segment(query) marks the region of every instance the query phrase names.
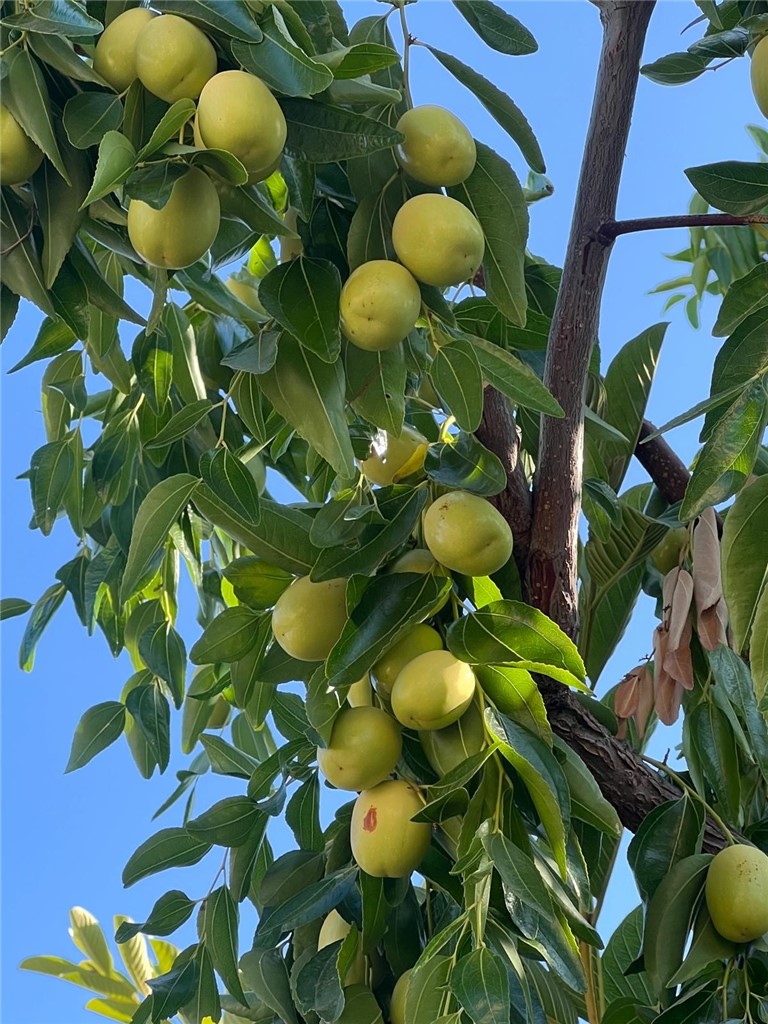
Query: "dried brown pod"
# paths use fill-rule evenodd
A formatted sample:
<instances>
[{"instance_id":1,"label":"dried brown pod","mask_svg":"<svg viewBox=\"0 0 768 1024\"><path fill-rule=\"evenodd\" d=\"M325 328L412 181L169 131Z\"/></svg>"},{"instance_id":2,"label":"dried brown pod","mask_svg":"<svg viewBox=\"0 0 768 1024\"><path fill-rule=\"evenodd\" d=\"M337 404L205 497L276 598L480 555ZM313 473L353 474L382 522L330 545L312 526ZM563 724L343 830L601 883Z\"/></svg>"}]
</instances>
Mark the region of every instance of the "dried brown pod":
<instances>
[{"instance_id":1,"label":"dried brown pod","mask_svg":"<svg viewBox=\"0 0 768 1024\"><path fill-rule=\"evenodd\" d=\"M654 676L653 680L654 694L654 706L659 720L666 725L671 725L675 723L679 715L683 692L683 686L671 676L664 666L665 659L667 654L667 642L668 634L664 626L660 624L654 632Z\"/></svg>"},{"instance_id":2,"label":"dried brown pod","mask_svg":"<svg viewBox=\"0 0 768 1024\"><path fill-rule=\"evenodd\" d=\"M714 650L722 644L727 644L728 611L723 598L721 572L720 545L715 510L709 507L700 517L694 530L693 565L694 597L696 609L696 629L702 646L708 650Z\"/></svg>"}]
</instances>

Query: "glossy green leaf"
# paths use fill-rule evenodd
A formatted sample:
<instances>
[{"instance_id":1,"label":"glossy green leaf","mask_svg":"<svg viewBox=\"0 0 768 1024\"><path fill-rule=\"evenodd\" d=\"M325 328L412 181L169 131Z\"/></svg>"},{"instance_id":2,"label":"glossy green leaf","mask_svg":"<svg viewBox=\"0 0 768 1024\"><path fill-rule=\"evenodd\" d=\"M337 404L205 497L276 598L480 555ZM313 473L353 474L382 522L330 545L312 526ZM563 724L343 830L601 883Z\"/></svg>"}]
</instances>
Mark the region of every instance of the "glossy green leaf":
<instances>
[{"instance_id":1,"label":"glossy green leaf","mask_svg":"<svg viewBox=\"0 0 768 1024\"><path fill-rule=\"evenodd\" d=\"M715 337L724 337L729 335L750 315L768 304L768 263L762 261L748 273L734 281L728 289L722 303L712 332Z\"/></svg>"},{"instance_id":2,"label":"glossy green leaf","mask_svg":"<svg viewBox=\"0 0 768 1024\"><path fill-rule=\"evenodd\" d=\"M532 370L511 353L484 339L474 338L473 343L485 380L516 404L534 411L561 418L564 413L558 402Z\"/></svg>"},{"instance_id":3,"label":"glossy green leaf","mask_svg":"<svg viewBox=\"0 0 768 1024\"><path fill-rule=\"evenodd\" d=\"M248 1004L238 975L238 935L239 913L238 908L227 887L223 885L216 889L205 900L204 923L206 947L216 970L223 980L231 994L243 1004Z\"/></svg>"},{"instance_id":4,"label":"glossy green leaf","mask_svg":"<svg viewBox=\"0 0 768 1024\"><path fill-rule=\"evenodd\" d=\"M258 523L260 516L260 500L258 487L253 477L244 464L225 448L220 448L215 451L204 453L200 460L200 470L202 478L211 490L215 491L221 501L226 502L236 514L253 523Z\"/></svg>"},{"instance_id":5,"label":"glossy green leaf","mask_svg":"<svg viewBox=\"0 0 768 1024\"><path fill-rule=\"evenodd\" d=\"M739 396L742 390L764 374L768 363L768 307L761 307L744 319L722 346L715 359L712 374L710 405L706 410L706 415L700 439L705 442L710 436L715 426L728 409L729 401Z\"/></svg>"},{"instance_id":6,"label":"glossy green leaf","mask_svg":"<svg viewBox=\"0 0 768 1024\"><path fill-rule=\"evenodd\" d=\"M743 216L761 212L768 202L768 167L762 163L753 163L738 161L724 161L686 169L686 176L697 191L709 204L717 209L739 216Z\"/></svg>"},{"instance_id":7,"label":"glossy green leaf","mask_svg":"<svg viewBox=\"0 0 768 1024\"><path fill-rule=\"evenodd\" d=\"M681 85L694 80L705 71L712 58L706 54L683 51L668 54L642 67L640 72L646 77L657 84L666 85Z\"/></svg>"},{"instance_id":8,"label":"glossy green leaf","mask_svg":"<svg viewBox=\"0 0 768 1024\"><path fill-rule=\"evenodd\" d=\"M135 164L137 157L136 150L129 140L120 131L107 131L100 140L96 168L92 185L82 204L83 208L107 195L126 181Z\"/></svg>"},{"instance_id":9,"label":"glossy green leaf","mask_svg":"<svg viewBox=\"0 0 768 1024\"><path fill-rule=\"evenodd\" d=\"M167 109L154 129L148 141L141 149L137 158L142 161L162 148L165 144L178 136L180 130L195 114L195 103L186 97L176 101Z\"/></svg>"},{"instance_id":10,"label":"glossy green leaf","mask_svg":"<svg viewBox=\"0 0 768 1024\"><path fill-rule=\"evenodd\" d=\"M0 229L4 238L3 285L18 296L30 300L49 317L56 317L56 311L45 284L44 274L35 243L30 231L30 214L22 202L9 190L4 190L0 196Z\"/></svg>"},{"instance_id":11,"label":"glossy green leaf","mask_svg":"<svg viewBox=\"0 0 768 1024\"><path fill-rule=\"evenodd\" d=\"M125 725L125 707L121 702L107 701L91 707L81 718L76 729L65 773L81 768L101 751L117 740L122 733Z\"/></svg>"},{"instance_id":12,"label":"glossy green leaf","mask_svg":"<svg viewBox=\"0 0 768 1024\"><path fill-rule=\"evenodd\" d=\"M185 893L179 890L173 890L166 893L156 901L146 921L142 923L128 922L121 924L116 933L115 938L118 943L125 943L140 933L157 936L163 936L170 935L189 919L196 906L196 902L187 897Z\"/></svg>"},{"instance_id":13,"label":"glossy green leaf","mask_svg":"<svg viewBox=\"0 0 768 1024\"><path fill-rule=\"evenodd\" d=\"M299 1024L293 1000L286 964L278 950L256 948L242 955L240 962L240 967L246 986L287 1024Z\"/></svg>"},{"instance_id":14,"label":"glossy green leaf","mask_svg":"<svg viewBox=\"0 0 768 1024\"><path fill-rule=\"evenodd\" d=\"M452 990L465 1012L475 1024L510 1024L510 992L506 968L498 955L485 947L473 951L459 960L451 977Z\"/></svg>"},{"instance_id":15,"label":"glossy green leaf","mask_svg":"<svg viewBox=\"0 0 768 1024\"><path fill-rule=\"evenodd\" d=\"M62 156L71 181L69 186L49 162L45 161L33 177L32 183L38 216L43 231L44 241L41 261L46 284L49 288L55 280L80 226L83 218L81 205L88 191L90 182L90 165L83 155L64 144L62 148Z\"/></svg>"},{"instance_id":16,"label":"glossy green leaf","mask_svg":"<svg viewBox=\"0 0 768 1024\"><path fill-rule=\"evenodd\" d=\"M725 520L722 539L721 557L724 596L727 603L735 648L740 651L747 647L761 595L765 587L768 570L768 554L764 541L768 533L768 477L763 476L739 493Z\"/></svg>"},{"instance_id":17,"label":"glossy green leaf","mask_svg":"<svg viewBox=\"0 0 768 1024\"><path fill-rule=\"evenodd\" d=\"M22 670L28 672L32 670L36 646L45 629L66 595L66 586L62 583L56 583L47 589L32 608L21 642L19 654L19 665Z\"/></svg>"},{"instance_id":18,"label":"glossy green leaf","mask_svg":"<svg viewBox=\"0 0 768 1024\"><path fill-rule=\"evenodd\" d=\"M174 1015L178 1010L193 998L198 985L200 970L198 961L193 957L195 947L191 947L177 958L172 969L167 973L147 981L153 993L151 1012L155 1020L163 1020Z\"/></svg>"},{"instance_id":19,"label":"glossy green leaf","mask_svg":"<svg viewBox=\"0 0 768 1024\"><path fill-rule=\"evenodd\" d=\"M145 450L153 450L163 448L185 437L208 416L212 407L209 399L202 399L193 402L176 412L153 438L144 445Z\"/></svg>"},{"instance_id":20,"label":"glossy green leaf","mask_svg":"<svg viewBox=\"0 0 768 1024\"><path fill-rule=\"evenodd\" d=\"M161 830L141 844L131 856L123 869L122 877L123 885L127 887L143 878L171 867L187 866L197 864L211 848L211 843L197 837L182 828L169 828Z\"/></svg>"},{"instance_id":21,"label":"glossy green leaf","mask_svg":"<svg viewBox=\"0 0 768 1024\"><path fill-rule=\"evenodd\" d=\"M287 154L312 162L326 163L358 157L392 147L403 140L400 133L377 120L331 104L320 104L304 99L286 99L281 104L286 117L288 130L286 149Z\"/></svg>"},{"instance_id":22,"label":"glossy green leaf","mask_svg":"<svg viewBox=\"0 0 768 1024\"><path fill-rule=\"evenodd\" d=\"M333 80L333 74L325 65L307 54L291 38L279 8L268 8L266 14L259 23L264 37L256 44L236 41L233 45L233 54L245 69L257 75L275 91L285 96L308 97L325 90Z\"/></svg>"},{"instance_id":23,"label":"glossy green leaf","mask_svg":"<svg viewBox=\"0 0 768 1024\"><path fill-rule=\"evenodd\" d=\"M162 12L177 15L195 23L205 30L211 29L226 36L246 41L258 42L261 37L260 28L247 5L243 5L236 0L157 0L153 7Z\"/></svg>"},{"instance_id":24,"label":"glossy green leaf","mask_svg":"<svg viewBox=\"0 0 768 1024\"><path fill-rule=\"evenodd\" d=\"M716 795L716 799L729 821L738 819L741 792L741 783L738 753L733 727L724 711L713 702L706 701L700 704L687 715L684 722L683 743L690 771L700 790L703 786L705 779Z\"/></svg>"},{"instance_id":25,"label":"glossy green leaf","mask_svg":"<svg viewBox=\"0 0 768 1024\"><path fill-rule=\"evenodd\" d=\"M454 0L454 6L487 45L501 53L512 55L523 55L536 52L538 48L536 41L530 32L517 19L497 5L486 0Z\"/></svg>"},{"instance_id":26,"label":"glossy green leaf","mask_svg":"<svg viewBox=\"0 0 768 1024\"><path fill-rule=\"evenodd\" d=\"M639 1003L653 1004L656 1000L645 972L636 973L629 968L638 960L642 950L643 932L643 908L639 906L634 909L621 921L608 942L602 958L605 997L607 1002L613 1002L618 999L631 997Z\"/></svg>"},{"instance_id":27,"label":"glossy green leaf","mask_svg":"<svg viewBox=\"0 0 768 1024\"><path fill-rule=\"evenodd\" d=\"M260 812L255 803L246 797L237 796L222 799L205 812L187 823L187 831L198 840L222 846L235 847L245 843L251 830L256 824L260 816Z\"/></svg>"},{"instance_id":28,"label":"glossy green leaf","mask_svg":"<svg viewBox=\"0 0 768 1024\"><path fill-rule=\"evenodd\" d=\"M430 367L430 376L435 387L449 412L453 415L461 429L470 432L477 429L481 422L483 409L483 379L480 365L475 349L469 342L457 340L440 348Z\"/></svg>"},{"instance_id":29,"label":"glossy green leaf","mask_svg":"<svg viewBox=\"0 0 768 1024\"><path fill-rule=\"evenodd\" d=\"M661 882L673 865L684 858L699 853L705 820L701 805L685 795L678 800L662 804L654 809L646 816L631 842L628 851L628 861L633 870L640 894L646 902L652 897Z\"/></svg>"},{"instance_id":30,"label":"glossy green leaf","mask_svg":"<svg viewBox=\"0 0 768 1024\"><path fill-rule=\"evenodd\" d=\"M144 686L139 686L132 690L126 698L126 706L144 737L162 773L168 766L170 755L170 708L167 700L157 685L151 684Z\"/></svg>"},{"instance_id":31,"label":"glossy green leaf","mask_svg":"<svg viewBox=\"0 0 768 1024\"><path fill-rule=\"evenodd\" d=\"M26 613L32 606L30 602L23 599L15 598L2 598L0 601L0 621L20 616Z\"/></svg>"},{"instance_id":32,"label":"glossy green leaf","mask_svg":"<svg viewBox=\"0 0 768 1024\"><path fill-rule=\"evenodd\" d=\"M68 99L63 112L63 124L70 142L77 149L87 149L93 145L99 144L106 132L115 131L120 127L123 119L123 107L121 99L114 94L98 92L82 92Z\"/></svg>"},{"instance_id":33,"label":"glossy green leaf","mask_svg":"<svg viewBox=\"0 0 768 1024\"><path fill-rule=\"evenodd\" d=\"M295 259L280 265L266 275L259 285L259 298L267 311L304 346L327 363L336 362L340 351L339 300L341 292L341 280L337 268L327 260L311 258L302 255Z\"/></svg>"},{"instance_id":34,"label":"glossy green leaf","mask_svg":"<svg viewBox=\"0 0 768 1024\"><path fill-rule=\"evenodd\" d=\"M234 662L245 656L252 648L256 640L256 625L259 617L249 608L238 606L221 611L205 629L202 635L193 646L190 652L190 660L196 664L213 664L219 662Z\"/></svg>"},{"instance_id":35,"label":"glossy green leaf","mask_svg":"<svg viewBox=\"0 0 768 1024\"><path fill-rule=\"evenodd\" d=\"M46 155L67 184L71 184L55 135L51 113L52 104L42 69L25 47L16 47L4 59L8 72L4 82L3 101L24 131Z\"/></svg>"},{"instance_id":36,"label":"glossy green leaf","mask_svg":"<svg viewBox=\"0 0 768 1024\"><path fill-rule=\"evenodd\" d=\"M492 496L500 493L506 486L506 474L500 459L486 448L472 434L462 433L454 441L430 445L425 460L424 468L428 477L435 482L451 489L459 488L482 496Z\"/></svg>"},{"instance_id":37,"label":"glossy green leaf","mask_svg":"<svg viewBox=\"0 0 768 1024\"><path fill-rule=\"evenodd\" d=\"M320 803L320 788L318 775L314 773L296 789L286 807L285 818L286 823L292 831L300 848L312 851L322 851L324 843L319 815Z\"/></svg>"},{"instance_id":38,"label":"glossy green leaf","mask_svg":"<svg viewBox=\"0 0 768 1024\"><path fill-rule=\"evenodd\" d=\"M46 537L51 533L75 469L74 455L71 447L67 441L56 441L45 445L33 454L30 466L30 480L32 492L35 524Z\"/></svg>"},{"instance_id":39,"label":"glossy green leaf","mask_svg":"<svg viewBox=\"0 0 768 1024\"><path fill-rule=\"evenodd\" d=\"M269 903L270 910L262 916L256 934L256 947L262 947L273 944L272 939L278 940L281 935L317 918L323 917L338 905L352 887L358 870L356 865L351 865L331 873L317 881L303 886L297 893L279 903Z\"/></svg>"},{"instance_id":40,"label":"glossy green leaf","mask_svg":"<svg viewBox=\"0 0 768 1024\"><path fill-rule=\"evenodd\" d=\"M379 352L369 352L348 343L343 352L347 384L347 396L356 414L376 426L394 435L399 435L404 424L405 406L406 361L402 346Z\"/></svg>"},{"instance_id":41,"label":"glossy green leaf","mask_svg":"<svg viewBox=\"0 0 768 1024\"><path fill-rule=\"evenodd\" d=\"M572 816L593 826L609 836L620 839L623 829L615 808L603 795L597 782L580 756L558 737L554 737L554 744L561 760L560 765L567 782L570 798Z\"/></svg>"}]
</instances>

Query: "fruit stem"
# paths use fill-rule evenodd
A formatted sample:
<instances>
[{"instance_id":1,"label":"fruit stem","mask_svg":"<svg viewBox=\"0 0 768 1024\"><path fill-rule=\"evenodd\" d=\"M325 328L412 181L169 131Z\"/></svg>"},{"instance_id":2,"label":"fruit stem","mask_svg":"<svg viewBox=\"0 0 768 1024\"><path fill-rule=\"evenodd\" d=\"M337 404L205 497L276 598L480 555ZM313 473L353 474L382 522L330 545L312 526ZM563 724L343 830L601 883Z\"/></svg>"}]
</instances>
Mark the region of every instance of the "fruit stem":
<instances>
[{"instance_id":1,"label":"fruit stem","mask_svg":"<svg viewBox=\"0 0 768 1024\"><path fill-rule=\"evenodd\" d=\"M397 5L399 12L403 38L403 66L404 88L406 103L409 108L413 107L412 95L411 95L409 78L411 37L408 28L405 10L405 4L406 0L398 0Z\"/></svg>"},{"instance_id":2,"label":"fruit stem","mask_svg":"<svg viewBox=\"0 0 768 1024\"><path fill-rule=\"evenodd\" d=\"M737 845L735 837L723 820L697 791L685 782L682 777L666 764L646 755L642 755L642 760L670 777L685 792L701 803L708 815L717 825L727 840L729 845Z\"/></svg>"}]
</instances>

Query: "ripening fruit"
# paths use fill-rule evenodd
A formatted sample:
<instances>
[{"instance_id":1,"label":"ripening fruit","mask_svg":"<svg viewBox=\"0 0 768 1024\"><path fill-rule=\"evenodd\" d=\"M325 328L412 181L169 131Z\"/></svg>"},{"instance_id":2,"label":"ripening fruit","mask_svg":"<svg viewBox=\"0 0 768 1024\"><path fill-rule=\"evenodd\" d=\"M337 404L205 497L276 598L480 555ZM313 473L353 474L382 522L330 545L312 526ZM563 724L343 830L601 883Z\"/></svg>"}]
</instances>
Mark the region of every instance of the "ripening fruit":
<instances>
[{"instance_id":1,"label":"ripening fruit","mask_svg":"<svg viewBox=\"0 0 768 1024\"><path fill-rule=\"evenodd\" d=\"M286 139L286 121L281 109L271 92L261 79L245 71L231 70L214 75L203 87L198 103L196 122L200 137L205 147L225 150L233 154L244 166L253 180L268 176L281 156Z\"/></svg>"},{"instance_id":2,"label":"ripening fruit","mask_svg":"<svg viewBox=\"0 0 768 1024\"><path fill-rule=\"evenodd\" d=\"M376 440L368 458L360 463L361 471L367 480L380 486L387 486L401 478L418 471L422 468L429 443L426 437L410 426L405 425L399 436L385 433L386 442L383 451Z\"/></svg>"},{"instance_id":3,"label":"ripening fruit","mask_svg":"<svg viewBox=\"0 0 768 1024\"><path fill-rule=\"evenodd\" d=\"M419 865L430 845L431 827L428 823L419 823L409 820L423 808L423 802L414 786L403 780L390 780L360 794L355 802L352 815L350 837L353 857L363 871L375 877L407 878Z\"/></svg>"},{"instance_id":4,"label":"ripening fruit","mask_svg":"<svg viewBox=\"0 0 768 1024\"><path fill-rule=\"evenodd\" d=\"M326 916L321 927L318 939L318 951L335 942L345 939L352 926L334 909ZM363 984L365 980L365 957L362 950L362 943L359 943L355 957L342 980L343 985L354 985Z\"/></svg>"},{"instance_id":5,"label":"ripening fruit","mask_svg":"<svg viewBox=\"0 0 768 1024\"><path fill-rule=\"evenodd\" d=\"M415 180L431 186L455 186L464 181L473 171L476 160L476 146L471 134L461 120L445 108L435 105L422 105L406 111L398 121L395 129L405 135L405 141L396 147L395 154L400 166Z\"/></svg>"},{"instance_id":6,"label":"ripening fruit","mask_svg":"<svg viewBox=\"0 0 768 1024\"><path fill-rule=\"evenodd\" d=\"M218 193L211 180L201 169L193 167L175 182L166 205L158 210L140 200L132 200L128 210L127 225L130 241L141 257L150 265L172 269L180 269L193 264L205 254L215 239L220 224L220 209Z\"/></svg>"},{"instance_id":7,"label":"ripening fruit","mask_svg":"<svg viewBox=\"0 0 768 1024\"><path fill-rule=\"evenodd\" d=\"M227 288L237 299L256 312L264 316L268 315L259 298L258 287L258 280L254 278L252 282L243 278L242 276L230 275L225 283Z\"/></svg>"},{"instance_id":8,"label":"ripening fruit","mask_svg":"<svg viewBox=\"0 0 768 1024\"><path fill-rule=\"evenodd\" d=\"M44 154L26 134L6 106L0 104L0 184L4 186L19 184L25 181L35 172L42 162Z\"/></svg>"},{"instance_id":9,"label":"ripening fruit","mask_svg":"<svg viewBox=\"0 0 768 1024\"><path fill-rule=\"evenodd\" d=\"M347 701L350 707L354 708L359 707L369 707L373 705L373 691L370 680L367 674L359 680L351 685L347 694Z\"/></svg>"},{"instance_id":10,"label":"ripening fruit","mask_svg":"<svg viewBox=\"0 0 768 1024\"><path fill-rule=\"evenodd\" d=\"M688 530L685 526L668 530L663 539L651 552L651 560L658 571L665 576L673 569L678 567L681 550L688 540Z\"/></svg>"},{"instance_id":11,"label":"ripening fruit","mask_svg":"<svg viewBox=\"0 0 768 1024\"><path fill-rule=\"evenodd\" d=\"M468 708L475 694L476 678L469 665L460 661L450 652L441 650L427 652L410 661L398 675L391 692L392 709L395 716L403 725L416 730L441 730L457 721Z\"/></svg>"},{"instance_id":12,"label":"ripening fruit","mask_svg":"<svg viewBox=\"0 0 768 1024\"><path fill-rule=\"evenodd\" d=\"M312 582L307 575L297 579L283 592L276 602L272 617L272 627L275 638L284 651L292 657L302 661L324 661L339 638L347 620L346 599L346 579L335 579L319 582Z\"/></svg>"},{"instance_id":13,"label":"ripening fruit","mask_svg":"<svg viewBox=\"0 0 768 1024\"><path fill-rule=\"evenodd\" d=\"M279 241L279 261L281 264L289 261L303 254L304 248L302 239L299 237L294 238L285 236L280 236ZM298 228L298 215L295 208L289 206L284 215L284 224L292 231L297 232Z\"/></svg>"},{"instance_id":14,"label":"ripening fruit","mask_svg":"<svg viewBox=\"0 0 768 1024\"><path fill-rule=\"evenodd\" d=\"M317 750L318 766L324 777L336 788L351 791L370 789L386 779L392 773L400 758L402 749L401 729L398 723L384 711L375 707L342 708L334 722L328 746Z\"/></svg>"},{"instance_id":15,"label":"ripening fruit","mask_svg":"<svg viewBox=\"0 0 768 1024\"><path fill-rule=\"evenodd\" d=\"M768 36L764 36L758 43L753 52L751 60L751 83L756 102L763 115L768 118Z\"/></svg>"},{"instance_id":16,"label":"ripening fruit","mask_svg":"<svg viewBox=\"0 0 768 1024\"><path fill-rule=\"evenodd\" d=\"M380 657L371 670L375 683L377 692L389 698L396 679L405 666L415 658L427 652L444 649L442 639L436 630L425 624L416 624Z\"/></svg>"},{"instance_id":17,"label":"ripening fruit","mask_svg":"<svg viewBox=\"0 0 768 1024\"><path fill-rule=\"evenodd\" d=\"M215 75L217 64L216 54L213 46L205 34L189 21L175 15L167 14L151 19L140 32L136 41L135 63L137 76L146 89L169 104L183 98L197 99L207 81Z\"/></svg>"},{"instance_id":18,"label":"ripening fruit","mask_svg":"<svg viewBox=\"0 0 768 1024\"><path fill-rule=\"evenodd\" d=\"M388 350L402 342L415 325L421 309L421 296L418 285L409 271L399 264L389 260L373 260L356 267L342 288L340 303L341 328L346 338L356 347L370 351Z\"/></svg>"},{"instance_id":19,"label":"ripening fruit","mask_svg":"<svg viewBox=\"0 0 768 1024\"><path fill-rule=\"evenodd\" d=\"M744 943L753 941L768 932L768 856L756 848L745 845L734 845L721 850L713 859L708 870L705 888L707 906L715 928L725 938L733 942Z\"/></svg>"},{"instance_id":20,"label":"ripening fruit","mask_svg":"<svg viewBox=\"0 0 768 1024\"><path fill-rule=\"evenodd\" d=\"M507 562L512 553L513 541L510 527L498 511L485 499L465 491L452 491L432 503L424 516L424 539L431 553L442 564L455 571L468 576L485 576L496 572Z\"/></svg>"},{"instance_id":21,"label":"ripening fruit","mask_svg":"<svg viewBox=\"0 0 768 1024\"><path fill-rule=\"evenodd\" d=\"M392 240L397 257L419 282L443 288L459 284L474 277L482 262L485 246L483 230L474 215L458 201L441 194L422 194L409 199L398 212L393 223Z\"/></svg>"},{"instance_id":22,"label":"ripening fruit","mask_svg":"<svg viewBox=\"0 0 768 1024\"><path fill-rule=\"evenodd\" d=\"M415 548L402 555L392 564L390 571L397 573L411 573L426 574L432 572L444 574L444 570L427 549Z\"/></svg>"},{"instance_id":23,"label":"ripening fruit","mask_svg":"<svg viewBox=\"0 0 768 1024\"><path fill-rule=\"evenodd\" d=\"M410 978L412 972L412 968L405 971L397 980L392 993L390 1005L390 1018L391 1024L405 1024L405 1006Z\"/></svg>"},{"instance_id":24,"label":"ripening fruit","mask_svg":"<svg viewBox=\"0 0 768 1024\"><path fill-rule=\"evenodd\" d=\"M350 985L344 989L345 1005L341 1015L337 1020L335 1024L383 1024L383 1018L381 1010L373 994L366 985Z\"/></svg>"},{"instance_id":25,"label":"ripening fruit","mask_svg":"<svg viewBox=\"0 0 768 1024\"><path fill-rule=\"evenodd\" d=\"M466 711L457 721L443 729L422 731L419 737L428 761L438 775L443 776L474 754L479 753L486 745L485 731L482 716L477 705L473 702Z\"/></svg>"},{"instance_id":26,"label":"ripening fruit","mask_svg":"<svg viewBox=\"0 0 768 1024\"><path fill-rule=\"evenodd\" d=\"M135 7L125 11L110 22L100 37L95 47L93 69L117 92L124 92L137 77L136 58L138 37L149 21L157 15L144 7Z\"/></svg>"}]
</instances>

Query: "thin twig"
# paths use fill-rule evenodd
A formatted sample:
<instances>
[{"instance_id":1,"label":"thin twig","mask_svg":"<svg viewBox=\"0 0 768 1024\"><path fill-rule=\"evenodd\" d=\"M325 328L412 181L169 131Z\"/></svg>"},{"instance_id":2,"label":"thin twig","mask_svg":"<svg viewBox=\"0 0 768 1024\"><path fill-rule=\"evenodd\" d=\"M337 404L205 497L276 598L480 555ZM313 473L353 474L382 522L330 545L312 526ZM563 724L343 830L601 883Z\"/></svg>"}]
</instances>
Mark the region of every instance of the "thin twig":
<instances>
[{"instance_id":1,"label":"thin twig","mask_svg":"<svg viewBox=\"0 0 768 1024\"><path fill-rule=\"evenodd\" d=\"M723 213L709 213L697 215L677 215L631 219L619 221L611 220L602 224L596 233L595 238L601 245L609 245L620 235L644 231L674 228L733 226L768 225L768 215L758 214L739 216Z\"/></svg>"}]
</instances>

